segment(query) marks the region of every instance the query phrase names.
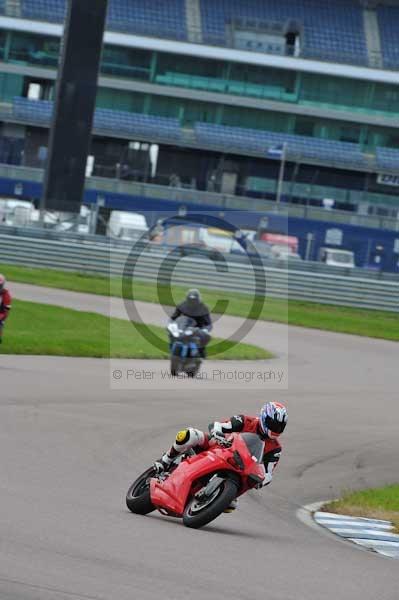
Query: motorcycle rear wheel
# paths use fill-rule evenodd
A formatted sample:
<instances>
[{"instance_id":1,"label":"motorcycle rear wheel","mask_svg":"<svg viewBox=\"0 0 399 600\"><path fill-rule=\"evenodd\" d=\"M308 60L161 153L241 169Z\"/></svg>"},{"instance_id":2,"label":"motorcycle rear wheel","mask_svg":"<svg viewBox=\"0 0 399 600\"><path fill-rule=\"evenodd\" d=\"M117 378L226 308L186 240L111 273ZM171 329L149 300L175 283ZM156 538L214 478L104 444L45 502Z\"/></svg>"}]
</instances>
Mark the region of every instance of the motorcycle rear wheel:
<instances>
[{"instance_id":1,"label":"motorcycle rear wheel","mask_svg":"<svg viewBox=\"0 0 399 600\"><path fill-rule=\"evenodd\" d=\"M130 487L126 496L126 504L129 510L134 513L144 515L149 513L155 510L155 508L151 501L150 492L150 485L148 479L155 475L154 467L149 468L141 475L140 475Z\"/></svg>"},{"instance_id":2,"label":"motorcycle rear wheel","mask_svg":"<svg viewBox=\"0 0 399 600\"><path fill-rule=\"evenodd\" d=\"M183 524L188 527L193 528L200 528L206 525L218 517L230 504L236 498L238 491L238 486L236 482L231 479L225 479L216 490L218 493L211 496L204 504L203 509L195 497L191 498L185 508L183 516Z\"/></svg>"}]
</instances>

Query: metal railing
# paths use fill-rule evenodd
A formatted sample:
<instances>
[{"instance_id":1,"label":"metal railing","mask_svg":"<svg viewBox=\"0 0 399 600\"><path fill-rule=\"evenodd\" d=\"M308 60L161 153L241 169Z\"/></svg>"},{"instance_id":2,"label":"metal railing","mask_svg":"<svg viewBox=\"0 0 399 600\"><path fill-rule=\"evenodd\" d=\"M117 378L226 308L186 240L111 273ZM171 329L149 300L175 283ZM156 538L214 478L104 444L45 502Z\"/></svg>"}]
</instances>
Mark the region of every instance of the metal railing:
<instances>
[{"instance_id":1,"label":"metal railing","mask_svg":"<svg viewBox=\"0 0 399 600\"><path fill-rule=\"evenodd\" d=\"M143 230L137 230L135 234L132 229L129 233L133 236L130 240L104 235L94 235L72 231L60 231L53 228L44 228L38 225L29 227L0 225L0 235L22 238L29 238L79 244L100 246L110 251L114 248L124 248L127 252L131 250L133 245L143 238ZM377 270L370 270L359 267L340 267L328 265L324 262L316 261L297 260L294 265L296 271L302 271L310 273L317 273L362 279L399 282L399 273L394 273ZM261 258L266 267L281 269L287 269L287 262L282 258L274 258L266 256ZM228 263L249 264L249 257L243 253L224 254ZM171 246L162 246L153 244L151 252L160 251L162 255L172 250Z\"/></svg>"},{"instance_id":2,"label":"metal railing","mask_svg":"<svg viewBox=\"0 0 399 600\"><path fill-rule=\"evenodd\" d=\"M255 287L255 277L265 278L267 297L298 299L327 304L387 311L399 313L399 282L374 280L333 274L308 272L290 269L261 266L252 267L248 264L232 262L220 262L219 266L206 259L186 257L175 266L173 260L168 260L168 254L159 247L133 256L137 261L134 271L134 279L146 281L155 281L161 277L165 282L169 277L173 283L187 286L192 285L233 293L253 294ZM123 274L128 260L133 257L128 247L112 248L108 245L91 242L82 243L69 241L60 241L0 235L1 262L30 267L44 267L107 276L119 276Z\"/></svg>"}]
</instances>

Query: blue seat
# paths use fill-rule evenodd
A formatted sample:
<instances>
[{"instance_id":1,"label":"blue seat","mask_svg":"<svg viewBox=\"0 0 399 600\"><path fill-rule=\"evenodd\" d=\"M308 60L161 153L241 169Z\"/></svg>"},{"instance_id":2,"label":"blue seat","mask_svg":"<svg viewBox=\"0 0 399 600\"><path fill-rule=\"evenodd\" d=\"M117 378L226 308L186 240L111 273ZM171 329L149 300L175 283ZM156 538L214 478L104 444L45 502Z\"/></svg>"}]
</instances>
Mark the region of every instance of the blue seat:
<instances>
[{"instance_id":1,"label":"blue seat","mask_svg":"<svg viewBox=\"0 0 399 600\"><path fill-rule=\"evenodd\" d=\"M140 34L171 38L179 40L187 39L185 0L151 0L147 2L140 0L110 0L108 11L107 28ZM23 18L58 22L64 21L66 12L66 0L21 0L22 14Z\"/></svg>"},{"instance_id":2,"label":"blue seat","mask_svg":"<svg viewBox=\"0 0 399 600\"><path fill-rule=\"evenodd\" d=\"M227 33L231 22L238 18L285 23L290 20L294 20L300 23L304 27L303 50L303 56L361 64L368 64L367 49L363 24L362 9L359 3L353 0L265 0L261 2L256 0L201 0L201 10L204 42L223 44L227 43Z\"/></svg>"},{"instance_id":3,"label":"blue seat","mask_svg":"<svg viewBox=\"0 0 399 600\"><path fill-rule=\"evenodd\" d=\"M280 146L286 142L288 152L299 154L304 158L313 159L321 158L335 163L348 165L349 162L354 166L362 166L366 165L366 160L358 144L331 140L327 140L313 137L258 130L197 122L195 126L196 137L199 144L215 146L227 151L232 149L255 152L267 155L267 150L274 146Z\"/></svg>"},{"instance_id":4,"label":"blue seat","mask_svg":"<svg viewBox=\"0 0 399 600\"><path fill-rule=\"evenodd\" d=\"M226 45L232 21L240 18L257 21L272 21L284 24L291 20L298 22L303 28L302 53L305 57L364 65L368 65L368 56L364 30L362 9L362 5L356 0L200 0L203 41L211 44ZM187 40L187 23L185 0L109 0L107 28L139 34L183 40ZM399 7L377 6L377 10L384 64L388 68L397 68L399 64ZM22 18L59 22L64 20L66 12L66 0L21 0ZM5 0L0 0L0 13L5 14Z\"/></svg>"},{"instance_id":5,"label":"blue seat","mask_svg":"<svg viewBox=\"0 0 399 600\"><path fill-rule=\"evenodd\" d=\"M121 132L127 135L147 137L157 139L162 138L168 141L179 141L181 134L180 123L178 119L158 116L146 115L135 113L105 109L97 109L95 113L94 122L94 128L108 133L112 135L116 132ZM13 101L13 114L16 119L48 126L52 117L53 107L53 103L48 101L36 100L32 100L25 98L16 97Z\"/></svg>"},{"instance_id":6,"label":"blue seat","mask_svg":"<svg viewBox=\"0 0 399 600\"><path fill-rule=\"evenodd\" d=\"M44 20L52 22L59 22L64 20L66 12L66 0L21 0L21 12L23 18L40 20Z\"/></svg>"},{"instance_id":7,"label":"blue seat","mask_svg":"<svg viewBox=\"0 0 399 600\"><path fill-rule=\"evenodd\" d=\"M53 103L48 101L33 100L17 97L13 99L13 113L14 117L21 120L45 125L49 124L52 116L53 108Z\"/></svg>"},{"instance_id":8,"label":"blue seat","mask_svg":"<svg viewBox=\"0 0 399 600\"><path fill-rule=\"evenodd\" d=\"M386 148L378 147L376 155L377 157L377 165L381 168L395 171L399 171L399 150L390 148Z\"/></svg>"},{"instance_id":9,"label":"blue seat","mask_svg":"<svg viewBox=\"0 0 399 600\"><path fill-rule=\"evenodd\" d=\"M384 66L391 69L399 68L399 20L399 7L387 6L377 6L377 13L380 31L380 35Z\"/></svg>"}]
</instances>

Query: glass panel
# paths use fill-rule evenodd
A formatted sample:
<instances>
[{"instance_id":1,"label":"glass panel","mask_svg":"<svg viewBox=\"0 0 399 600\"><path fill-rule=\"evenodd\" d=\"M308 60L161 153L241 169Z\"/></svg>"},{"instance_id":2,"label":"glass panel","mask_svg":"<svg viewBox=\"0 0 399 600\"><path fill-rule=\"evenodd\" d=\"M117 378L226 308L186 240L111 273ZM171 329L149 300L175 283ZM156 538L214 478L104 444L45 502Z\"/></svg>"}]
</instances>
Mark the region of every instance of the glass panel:
<instances>
[{"instance_id":1,"label":"glass panel","mask_svg":"<svg viewBox=\"0 0 399 600\"><path fill-rule=\"evenodd\" d=\"M0 73L0 100L4 102L12 102L13 98L17 96L21 96L23 89L23 76L11 74Z\"/></svg>"},{"instance_id":2,"label":"glass panel","mask_svg":"<svg viewBox=\"0 0 399 600\"><path fill-rule=\"evenodd\" d=\"M60 48L60 43L59 38L16 32L11 33L11 41L9 55L9 61L15 63L21 63L35 65L52 66L56 67L58 64L58 60Z\"/></svg>"},{"instance_id":3,"label":"glass panel","mask_svg":"<svg viewBox=\"0 0 399 600\"><path fill-rule=\"evenodd\" d=\"M187 102L183 102L184 106L184 122L189 125L192 125L196 122L202 122L217 123L217 115L218 105L204 102L185 101Z\"/></svg>"},{"instance_id":4,"label":"glass panel","mask_svg":"<svg viewBox=\"0 0 399 600\"><path fill-rule=\"evenodd\" d=\"M391 111L397 113L399 112L399 90L397 86L393 86L386 84L375 85L373 105L376 110L387 111Z\"/></svg>"},{"instance_id":5,"label":"glass panel","mask_svg":"<svg viewBox=\"0 0 399 600\"><path fill-rule=\"evenodd\" d=\"M101 69L101 73L108 75L112 75L127 78L138 79L148 81L151 75L151 68L152 52L145 50L126 48L118 46L105 46L103 51Z\"/></svg>"},{"instance_id":6,"label":"glass panel","mask_svg":"<svg viewBox=\"0 0 399 600\"><path fill-rule=\"evenodd\" d=\"M159 53L157 63L157 75L162 75L185 74L191 76L196 76L208 78L223 78L225 65L223 62L215 60L210 60L174 54Z\"/></svg>"},{"instance_id":7,"label":"glass panel","mask_svg":"<svg viewBox=\"0 0 399 600\"><path fill-rule=\"evenodd\" d=\"M113 89L105 88L99 88L97 95L96 107L101 108L142 113L144 110L144 101L145 95L143 94L119 90L117 91Z\"/></svg>"},{"instance_id":8,"label":"glass panel","mask_svg":"<svg viewBox=\"0 0 399 600\"><path fill-rule=\"evenodd\" d=\"M0 59L3 60L4 58L4 54L7 36L7 34L4 30L0 30Z\"/></svg>"},{"instance_id":9,"label":"glass panel","mask_svg":"<svg viewBox=\"0 0 399 600\"><path fill-rule=\"evenodd\" d=\"M149 114L154 115L169 117L178 118L182 102L178 99L161 96L151 96L150 99Z\"/></svg>"}]
</instances>

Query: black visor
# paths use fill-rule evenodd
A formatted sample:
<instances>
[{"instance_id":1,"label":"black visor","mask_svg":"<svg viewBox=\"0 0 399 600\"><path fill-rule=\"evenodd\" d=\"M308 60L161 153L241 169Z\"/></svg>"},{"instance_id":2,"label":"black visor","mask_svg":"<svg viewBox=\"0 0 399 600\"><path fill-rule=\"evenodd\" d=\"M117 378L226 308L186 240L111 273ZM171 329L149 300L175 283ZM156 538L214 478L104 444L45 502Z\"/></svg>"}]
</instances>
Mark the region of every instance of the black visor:
<instances>
[{"instance_id":1,"label":"black visor","mask_svg":"<svg viewBox=\"0 0 399 600\"><path fill-rule=\"evenodd\" d=\"M282 422L277 420L270 417L266 417L265 421L266 427L274 433L279 434L281 434L284 430L286 426L286 422L285 420Z\"/></svg>"}]
</instances>

